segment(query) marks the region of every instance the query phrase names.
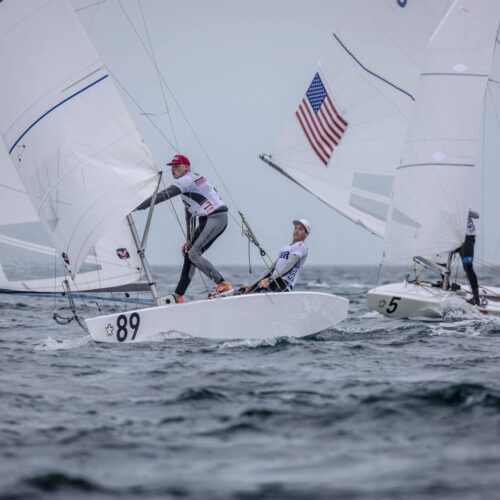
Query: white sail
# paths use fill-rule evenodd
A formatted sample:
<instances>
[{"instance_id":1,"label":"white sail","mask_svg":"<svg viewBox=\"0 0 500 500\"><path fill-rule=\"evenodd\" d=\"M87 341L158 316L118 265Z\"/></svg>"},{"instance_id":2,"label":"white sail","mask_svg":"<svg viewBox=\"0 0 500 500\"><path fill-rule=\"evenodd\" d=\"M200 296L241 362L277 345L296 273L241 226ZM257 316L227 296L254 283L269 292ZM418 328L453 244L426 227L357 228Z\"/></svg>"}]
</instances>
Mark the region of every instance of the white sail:
<instances>
[{"instance_id":1,"label":"white sail","mask_svg":"<svg viewBox=\"0 0 500 500\"><path fill-rule=\"evenodd\" d=\"M381 238L384 233L394 175L414 104L426 45L431 35L442 18L450 2L446 0L420 0L416 1L386 0L367 0L362 2L343 2L344 10L336 21L338 28L332 36L332 41L302 102L297 102L297 112L267 159L279 170L336 210Z\"/></svg>"},{"instance_id":2,"label":"white sail","mask_svg":"<svg viewBox=\"0 0 500 500\"><path fill-rule=\"evenodd\" d=\"M63 292L62 282L65 277L65 268L43 227L6 150L0 139L0 289L4 291ZM136 287L141 275L141 266L131 234L125 221L121 221L97 242L85 260L80 272L76 277L72 285L75 290L82 291L100 289L114 289L126 285L135 284L128 289Z\"/></svg>"},{"instance_id":3,"label":"white sail","mask_svg":"<svg viewBox=\"0 0 500 500\"><path fill-rule=\"evenodd\" d=\"M0 131L28 195L59 255L63 255L76 276L92 248L100 238L154 191L158 176L153 160L124 107L109 74L88 40L68 0L31 0L0 2L0 62L2 69L0 84Z\"/></svg>"},{"instance_id":4,"label":"white sail","mask_svg":"<svg viewBox=\"0 0 500 500\"><path fill-rule=\"evenodd\" d=\"M471 191L472 176L478 153L478 144L484 112L484 100L500 18L500 3L496 0L456 0L431 39L422 72L418 101L402 154L396 177L390 217L385 238L385 262L391 262L418 255L425 255L454 250L464 242Z\"/></svg>"}]
</instances>

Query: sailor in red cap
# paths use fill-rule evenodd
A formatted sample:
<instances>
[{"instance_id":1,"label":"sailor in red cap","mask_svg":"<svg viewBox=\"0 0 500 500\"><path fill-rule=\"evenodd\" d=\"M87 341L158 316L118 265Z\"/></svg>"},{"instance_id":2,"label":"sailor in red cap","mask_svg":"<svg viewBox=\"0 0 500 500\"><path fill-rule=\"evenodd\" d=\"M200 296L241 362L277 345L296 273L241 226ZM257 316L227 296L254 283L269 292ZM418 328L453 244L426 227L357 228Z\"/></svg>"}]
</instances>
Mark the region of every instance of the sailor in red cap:
<instances>
[{"instance_id":1,"label":"sailor in red cap","mask_svg":"<svg viewBox=\"0 0 500 500\"><path fill-rule=\"evenodd\" d=\"M158 193L155 204L180 195L185 205L186 213L187 239L182 248L184 263L180 279L175 291L175 299L177 303L183 303L185 293L197 268L216 284L214 290L208 295L212 297L232 292L232 285L226 281L217 269L202 255L226 229L228 220L228 208L223 202L219 194L205 177L192 171L189 159L183 155L177 153L167 165L171 167L171 171L174 181L169 187ZM151 197L136 208L140 211L151 206Z\"/></svg>"}]
</instances>

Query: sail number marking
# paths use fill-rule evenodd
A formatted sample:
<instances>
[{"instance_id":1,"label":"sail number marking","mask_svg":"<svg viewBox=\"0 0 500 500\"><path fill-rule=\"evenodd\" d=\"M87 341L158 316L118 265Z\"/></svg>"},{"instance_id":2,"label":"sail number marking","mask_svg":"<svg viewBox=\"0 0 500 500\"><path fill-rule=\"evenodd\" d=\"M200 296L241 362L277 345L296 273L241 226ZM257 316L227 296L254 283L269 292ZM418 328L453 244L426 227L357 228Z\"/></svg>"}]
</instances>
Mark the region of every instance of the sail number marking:
<instances>
[{"instance_id":1,"label":"sail number marking","mask_svg":"<svg viewBox=\"0 0 500 500\"><path fill-rule=\"evenodd\" d=\"M134 340L138 331L140 323L140 315L136 312L131 314L129 320L125 314L118 315L116 324L117 328L116 337L119 342L123 342L127 339L128 335L128 326L132 329L133 333L131 339Z\"/></svg>"},{"instance_id":2,"label":"sail number marking","mask_svg":"<svg viewBox=\"0 0 500 500\"><path fill-rule=\"evenodd\" d=\"M390 314L394 313L396 310L398 306L398 302L397 301L401 300L401 297L395 297L392 297L391 302L390 300L389 306L386 310L387 313Z\"/></svg>"}]
</instances>

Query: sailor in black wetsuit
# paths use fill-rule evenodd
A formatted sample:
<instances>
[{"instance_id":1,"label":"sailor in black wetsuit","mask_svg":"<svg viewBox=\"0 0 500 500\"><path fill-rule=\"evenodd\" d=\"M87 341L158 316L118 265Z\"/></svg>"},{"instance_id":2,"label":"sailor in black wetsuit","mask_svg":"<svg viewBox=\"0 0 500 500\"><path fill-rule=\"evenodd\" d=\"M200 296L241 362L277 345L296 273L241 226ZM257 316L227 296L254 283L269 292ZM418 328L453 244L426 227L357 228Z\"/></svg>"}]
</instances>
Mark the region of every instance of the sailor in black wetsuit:
<instances>
[{"instance_id":1,"label":"sailor in black wetsuit","mask_svg":"<svg viewBox=\"0 0 500 500\"><path fill-rule=\"evenodd\" d=\"M473 267L474 249L476 234L476 228L473 219L479 219L479 214L473 210L469 210L466 234L465 240L462 246L458 250L461 257L464 270L468 279L473 297L467 301L474 305L480 305L478 281Z\"/></svg>"}]
</instances>

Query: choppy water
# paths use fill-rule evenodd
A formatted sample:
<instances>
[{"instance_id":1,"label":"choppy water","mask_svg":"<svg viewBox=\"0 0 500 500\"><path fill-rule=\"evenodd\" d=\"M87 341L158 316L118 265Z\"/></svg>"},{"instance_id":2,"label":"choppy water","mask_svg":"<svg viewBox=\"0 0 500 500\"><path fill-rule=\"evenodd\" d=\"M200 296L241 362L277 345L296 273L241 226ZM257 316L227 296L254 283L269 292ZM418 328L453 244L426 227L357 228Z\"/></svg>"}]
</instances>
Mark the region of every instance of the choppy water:
<instances>
[{"instance_id":1,"label":"choppy water","mask_svg":"<svg viewBox=\"0 0 500 500\"><path fill-rule=\"evenodd\" d=\"M241 341L221 342L185 338L135 345L96 345L74 325L58 326L50 318L55 304L50 300L7 296L0 299L0 499L124 498L240 499L423 498L484 499L499 498L500 482L500 320L470 314L433 322L388 320L366 309L366 282L375 278L376 268L305 268L301 288L326 290L348 297L351 302L349 320L309 340L273 339L263 342ZM242 280L245 269L231 269L226 273L235 283ZM400 271L388 270L380 283L401 279ZM170 288L175 277L162 273L163 288ZM202 293L199 281L192 290Z\"/></svg>"}]
</instances>

